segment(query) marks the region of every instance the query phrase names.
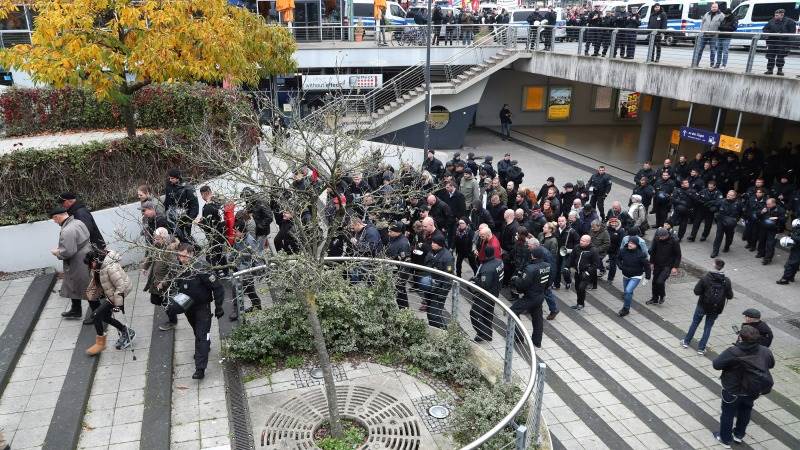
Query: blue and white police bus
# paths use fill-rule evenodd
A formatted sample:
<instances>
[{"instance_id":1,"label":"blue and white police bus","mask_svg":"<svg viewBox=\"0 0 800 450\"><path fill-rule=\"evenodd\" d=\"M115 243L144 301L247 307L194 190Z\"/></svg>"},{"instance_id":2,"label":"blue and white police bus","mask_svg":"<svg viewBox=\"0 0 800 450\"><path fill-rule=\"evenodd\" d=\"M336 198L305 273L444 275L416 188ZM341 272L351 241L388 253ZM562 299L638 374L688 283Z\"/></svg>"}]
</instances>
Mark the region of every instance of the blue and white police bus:
<instances>
[{"instance_id":1,"label":"blue and white police bus","mask_svg":"<svg viewBox=\"0 0 800 450\"><path fill-rule=\"evenodd\" d=\"M640 28L646 29L652 11L652 7L655 3L659 3L663 11L666 13L668 22L667 29L675 32L665 34L664 41L667 45L674 45L680 41L694 41L694 34L680 33L681 32L696 31L700 30L703 15L710 10L712 1L685 0L665 0L663 1L649 1L640 7L639 11L641 22ZM725 1L718 1L717 3L721 10L728 6L729 2ZM641 34L636 37L643 40L647 39L647 35Z\"/></svg>"}]
</instances>

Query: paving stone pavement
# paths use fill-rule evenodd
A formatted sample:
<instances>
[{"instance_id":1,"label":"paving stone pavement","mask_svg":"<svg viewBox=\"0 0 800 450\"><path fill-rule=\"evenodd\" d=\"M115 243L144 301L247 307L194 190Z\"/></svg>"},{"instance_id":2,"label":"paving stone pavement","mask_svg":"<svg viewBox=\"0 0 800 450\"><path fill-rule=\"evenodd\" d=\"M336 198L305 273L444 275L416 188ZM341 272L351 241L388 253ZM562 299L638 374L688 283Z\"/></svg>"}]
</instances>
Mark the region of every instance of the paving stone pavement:
<instances>
[{"instance_id":1,"label":"paving stone pavement","mask_svg":"<svg viewBox=\"0 0 800 450\"><path fill-rule=\"evenodd\" d=\"M776 333L772 349L776 358L775 391L795 403L785 408L778 404L780 399L771 394L758 399L745 442L751 448L797 448L800 443L800 419L797 405L800 401L800 375L798 371L800 330L784 321L800 313L800 291L797 285L783 286L776 285L786 254L778 251L773 265L763 266L744 249L738 236L730 253L721 255L727 261L726 272L733 280L735 297L715 324L707 356L698 356L695 350L681 348L678 341L689 325L697 299L692 290L699 274L693 267L706 267L710 262L711 242L682 243L683 256L691 269L668 283L666 304L653 308L642 304L650 295L650 286L641 286L636 290L634 310L622 320L614 314L621 307L620 276L615 285L600 281L598 290L590 291L587 308L579 313L564 309L575 303L574 291L556 291L562 312L555 321L546 323L543 347L537 353L538 358L549 365L543 413L553 435L555 448L709 448L717 446L710 432L717 428L720 409L718 372L711 367L711 357L729 346L735 339L731 326L742 324L741 312L748 307L757 307ZM587 180L590 175L580 164L595 167L599 162L563 151L536 140L514 133L515 142L503 142L490 131L474 130L468 135L465 150L481 155L493 155L496 162L508 150L526 174L523 184L538 189L548 176L554 176L558 185L578 179ZM615 183L605 207L615 199L626 203L631 188ZM573 161L564 161L523 145L533 144ZM610 173L626 180L633 178L631 174L611 168Z\"/></svg>"},{"instance_id":2,"label":"paving stone pavement","mask_svg":"<svg viewBox=\"0 0 800 450\"><path fill-rule=\"evenodd\" d=\"M0 336L4 332L7 325L21 301L30 284L35 277L26 277L17 279L0 281Z\"/></svg>"}]
</instances>

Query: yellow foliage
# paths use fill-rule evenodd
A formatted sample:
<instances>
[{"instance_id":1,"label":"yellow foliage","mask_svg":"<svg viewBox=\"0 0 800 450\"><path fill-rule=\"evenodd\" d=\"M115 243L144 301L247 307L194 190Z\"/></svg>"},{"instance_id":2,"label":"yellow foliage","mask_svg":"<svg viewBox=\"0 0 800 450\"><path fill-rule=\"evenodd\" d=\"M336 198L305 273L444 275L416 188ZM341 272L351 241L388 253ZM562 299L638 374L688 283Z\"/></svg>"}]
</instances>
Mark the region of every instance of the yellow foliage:
<instances>
[{"instance_id":1,"label":"yellow foliage","mask_svg":"<svg viewBox=\"0 0 800 450\"><path fill-rule=\"evenodd\" d=\"M31 45L18 45L0 52L0 65L29 73L35 81L55 86L74 85L92 89L99 98L115 100L127 97L133 92L125 77L134 78L137 86L153 82L194 81L220 82L224 79L236 84L256 84L261 77L293 72L295 67L292 56L296 47L291 33L284 28L265 24L262 17L241 8L231 6L224 0L33 0L27 2L0 0L0 19L15 10L20 3L27 3L37 11Z\"/></svg>"}]
</instances>

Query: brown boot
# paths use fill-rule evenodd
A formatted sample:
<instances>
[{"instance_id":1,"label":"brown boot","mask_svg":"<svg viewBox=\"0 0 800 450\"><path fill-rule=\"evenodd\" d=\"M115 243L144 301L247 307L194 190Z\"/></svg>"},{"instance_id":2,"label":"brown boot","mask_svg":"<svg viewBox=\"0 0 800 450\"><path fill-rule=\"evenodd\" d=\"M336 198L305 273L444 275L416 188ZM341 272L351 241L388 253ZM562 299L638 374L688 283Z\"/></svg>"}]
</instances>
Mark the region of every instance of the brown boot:
<instances>
[{"instance_id":1,"label":"brown boot","mask_svg":"<svg viewBox=\"0 0 800 450\"><path fill-rule=\"evenodd\" d=\"M95 344L86 350L87 355L91 356L95 356L102 352L106 347L106 336L105 335L101 336L97 336Z\"/></svg>"}]
</instances>

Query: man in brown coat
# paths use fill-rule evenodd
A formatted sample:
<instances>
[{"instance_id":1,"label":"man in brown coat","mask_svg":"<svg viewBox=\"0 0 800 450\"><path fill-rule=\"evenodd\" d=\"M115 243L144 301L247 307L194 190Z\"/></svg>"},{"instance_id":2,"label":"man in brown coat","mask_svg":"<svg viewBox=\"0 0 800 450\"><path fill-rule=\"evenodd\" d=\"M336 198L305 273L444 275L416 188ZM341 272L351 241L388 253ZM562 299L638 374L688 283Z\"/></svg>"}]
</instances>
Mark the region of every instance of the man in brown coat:
<instances>
[{"instance_id":1,"label":"man in brown coat","mask_svg":"<svg viewBox=\"0 0 800 450\"><path fill-rule=\"evenodd\" d=\"M63 278L61 288L59 292L62 297L70 298L72 303L70 310L62 313L62 317L73 319L80 319L82 314L81 300L86 298L86 289L90 281L90 275L88 267L84 263L85 256L91 249L89 230L82 222L69 215L63 207L57 207L50 212L51 219L61 227L58 247L51 250L51 253L63 262Z\"/></svg>"}]
</instances>

